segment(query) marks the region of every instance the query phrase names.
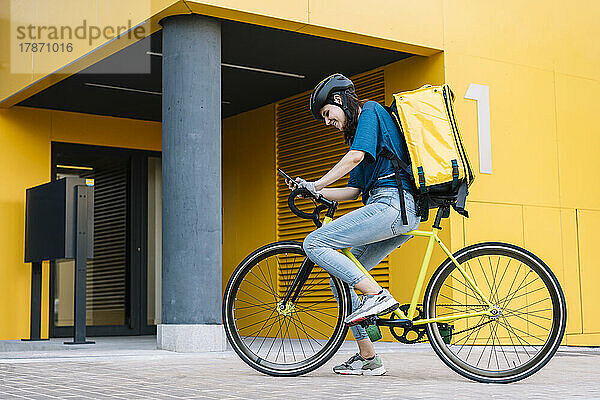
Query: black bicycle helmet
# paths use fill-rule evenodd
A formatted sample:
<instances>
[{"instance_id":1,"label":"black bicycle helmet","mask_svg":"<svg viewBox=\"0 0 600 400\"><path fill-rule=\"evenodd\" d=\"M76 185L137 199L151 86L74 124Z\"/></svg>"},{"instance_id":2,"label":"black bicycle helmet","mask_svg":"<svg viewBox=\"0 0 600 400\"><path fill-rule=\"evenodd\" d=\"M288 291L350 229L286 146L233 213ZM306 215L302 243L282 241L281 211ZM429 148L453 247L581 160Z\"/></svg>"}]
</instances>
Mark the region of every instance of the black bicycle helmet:
<instances>
[{"instance_id":1,"label":"black bicycle helmet","mask_svg":"<svg viewBox=\"0 0 600 400\"><path fill-rule=\"evenodd\" d=\"M324 120L320 113L322 107L327 104L333 104L341 107L350 119L351 117L350 112L347 107L346 94L348 91L353 93L355 89L353 82L342 74L336 73L322 80L315 88L310 98L310 109L315 119ZM339 93L342 98L342 105L333 102L333 93Z\"/></svg>"}]
</instances>

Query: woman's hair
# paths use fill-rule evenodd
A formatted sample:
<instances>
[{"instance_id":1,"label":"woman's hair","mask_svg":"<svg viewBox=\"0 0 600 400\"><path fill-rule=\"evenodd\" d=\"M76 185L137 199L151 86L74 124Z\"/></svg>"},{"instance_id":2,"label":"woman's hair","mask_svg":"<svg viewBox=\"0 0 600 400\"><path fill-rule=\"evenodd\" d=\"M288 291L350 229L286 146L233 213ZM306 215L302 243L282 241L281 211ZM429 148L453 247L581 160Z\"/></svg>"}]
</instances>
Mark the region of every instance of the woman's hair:
<instances>
[{"instance_id":1,"label":"woman's hair","mask_svg":"<svg viewBox=\"0 0 600 400\"><path fill-rule=\"evenodd\" d=\"M361 109L368 100L359 100L354 90L346 90L346 105L351 116L350 119L346 114L346 122L343 127L344 139L346 144L351 145L353 141L356 131L359 117Z\"/></svg>"}]
</instances>

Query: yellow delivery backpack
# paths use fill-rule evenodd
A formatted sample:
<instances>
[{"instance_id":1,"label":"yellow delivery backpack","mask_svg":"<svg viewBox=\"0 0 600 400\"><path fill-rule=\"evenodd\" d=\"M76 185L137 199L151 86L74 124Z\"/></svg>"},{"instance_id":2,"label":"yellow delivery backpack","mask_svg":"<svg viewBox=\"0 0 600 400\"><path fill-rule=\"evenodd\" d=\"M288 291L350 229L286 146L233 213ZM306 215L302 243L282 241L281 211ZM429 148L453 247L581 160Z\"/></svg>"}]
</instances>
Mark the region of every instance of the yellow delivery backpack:
<instances>
[{"instance_id":1,"label":"yellow delivery backpack","mask_svg":"<svg viewBox=\"0 0 600 400\"><path fill-rule=\"evenodd\" d=\"M465 202L469 187L475 178L458 126L453 108L454 94L448 85L438 86L427 85L415 90L393 94L393 102L388 109L405 140L411 165L406 164L390 151L385 151L384 157L389 158L394 166L398 183L400 170L403 170L413 178L413 183L416 189L417 213L423 222L428 219L429 209L450 204L457 212L466 217ZM450 208L446 207L445 215L441 217L448 217Z\"/></svg>"}]
</instances>

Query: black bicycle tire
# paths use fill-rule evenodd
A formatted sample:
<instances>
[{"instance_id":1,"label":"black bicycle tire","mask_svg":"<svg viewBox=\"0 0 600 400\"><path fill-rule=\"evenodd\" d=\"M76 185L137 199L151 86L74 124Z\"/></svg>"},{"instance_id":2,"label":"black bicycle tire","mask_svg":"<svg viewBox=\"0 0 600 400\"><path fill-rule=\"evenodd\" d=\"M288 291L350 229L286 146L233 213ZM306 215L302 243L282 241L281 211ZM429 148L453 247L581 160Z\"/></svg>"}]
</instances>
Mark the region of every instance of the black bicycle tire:
<instances>
[{"instance_id":1,"label":"black bicycle tire","mask_svg":"<svg viewBox=\"0 0 600 400\"><path fill-rule=\"evenodd\" d=\"M268 244L256 250L246 257L237 267L231 277L225 290L222 307L222 313L223 323L228 341L235 352L244 362L257 371L268 375L281 377L286 376L298 376L311 372L320 367L333 357L344 341L349 328L343 323L343 317L351 312L352 307L349 287L338 278L332 277L340 291L339 301L343 312L342 317L338 319L338 324L334 333L335 338L331 340L304 365L298 368L283 367L279 369L275 368L268 368L255 362L239 344L241 340L236 329L233 314L233 300L236 296L234 291L239 285L238 280L244 277L247 270L274 251L282 251L286 250L290 253L297 252L305 256L301 243L294 241L281 241Z\"/></svg>"},{"instance_id":2,"label":"black bicycle tire","mask_svg":"<svg viewBox=\"0 0 600 400\"><path fill-rule=\"evenodd\" d=\"M435 352L446 365L462 376L475 381L485 383L512 383L526 378L538 371L548 363L558 349L564 335L566 326L566 303L563 291L556 277L552 271L541 259L525 249L512 244L499 242L483 242L466 247L453 254L454 258L461 263L480 254L492 255L501 253L514 255L518 260L527 260L526 265L534 268L548 289L554 307L559 311L554 317L555 322L546 344L539 353L532 360L531 365L525 364L527 368L518 369L513 373L508 372L498 373L496 377L491 373L485 375L475 372L475 367L470 370L455 362L449 354L441 336L434 331L434 323L427 324L426 328L429 341ZM431 312L434 296L446 277L450 274L455 267L448 257L437 269L430 280L424 296L424 311L427 318L434 318ZM488 253L494 250L498 253Z\"/></svg>"}]
</instances>

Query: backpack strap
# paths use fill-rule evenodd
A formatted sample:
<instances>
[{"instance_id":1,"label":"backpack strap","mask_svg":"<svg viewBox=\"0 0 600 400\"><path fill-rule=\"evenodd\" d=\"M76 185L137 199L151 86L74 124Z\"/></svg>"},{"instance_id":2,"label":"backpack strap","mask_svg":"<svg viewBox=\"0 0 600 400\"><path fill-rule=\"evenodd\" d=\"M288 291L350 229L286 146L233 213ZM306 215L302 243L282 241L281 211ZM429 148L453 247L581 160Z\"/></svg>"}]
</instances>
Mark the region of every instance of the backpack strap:
<instances>
[{"instance_id":1,"label":"backpack strap","mask_svg":"<svg viewBox=\"0 0 600 400\"><path fill-rule=\"evenodd\" d=\"M466 181L463 181L459 188L456 201L453 205L453 207L457 212L465 217L469 218L468 212L465 210L466 198L468 194L468 190Z\"/></svg>"},{"instance_id":2,"label":"backpack strap","mask_svg":"<svg viewBox=\"0 0 600 400\"><path fill-rule=\"evenodd\" d=\"M401 211L401 216L403 225L408 225L408 222L406 212L405 199L404 199L402 182L400 172L401 169L410 174L410 169L408 165L388 149L383 149L380 153L381 156L391 161L392 165L394 169L394 173L398 191L399 191L399 196Z\"/></svg>"},{"instance_id":3,"label":"backpack strap","mask_svg":"<svg viewBox=\"0 0 600 400\"><path fill-rule=\"evenodd\" d=\"M459 182L459 170L457 160L454 159L450 161L452 165L453 175L451 189L453 192L457 189Z\"/></svg>"},{"instance_id":4,"label":"backpack strap","mask_svg":"<svg viewBox=\"0 0 600 400\"><path fill-rule=\"evenodd\" d=\"M417 167L417 168L419 180L419 189L421 193L425 193L428 191L427 188L425 178L424 171L422 166Z\"/></svg>"}]
</instances>

